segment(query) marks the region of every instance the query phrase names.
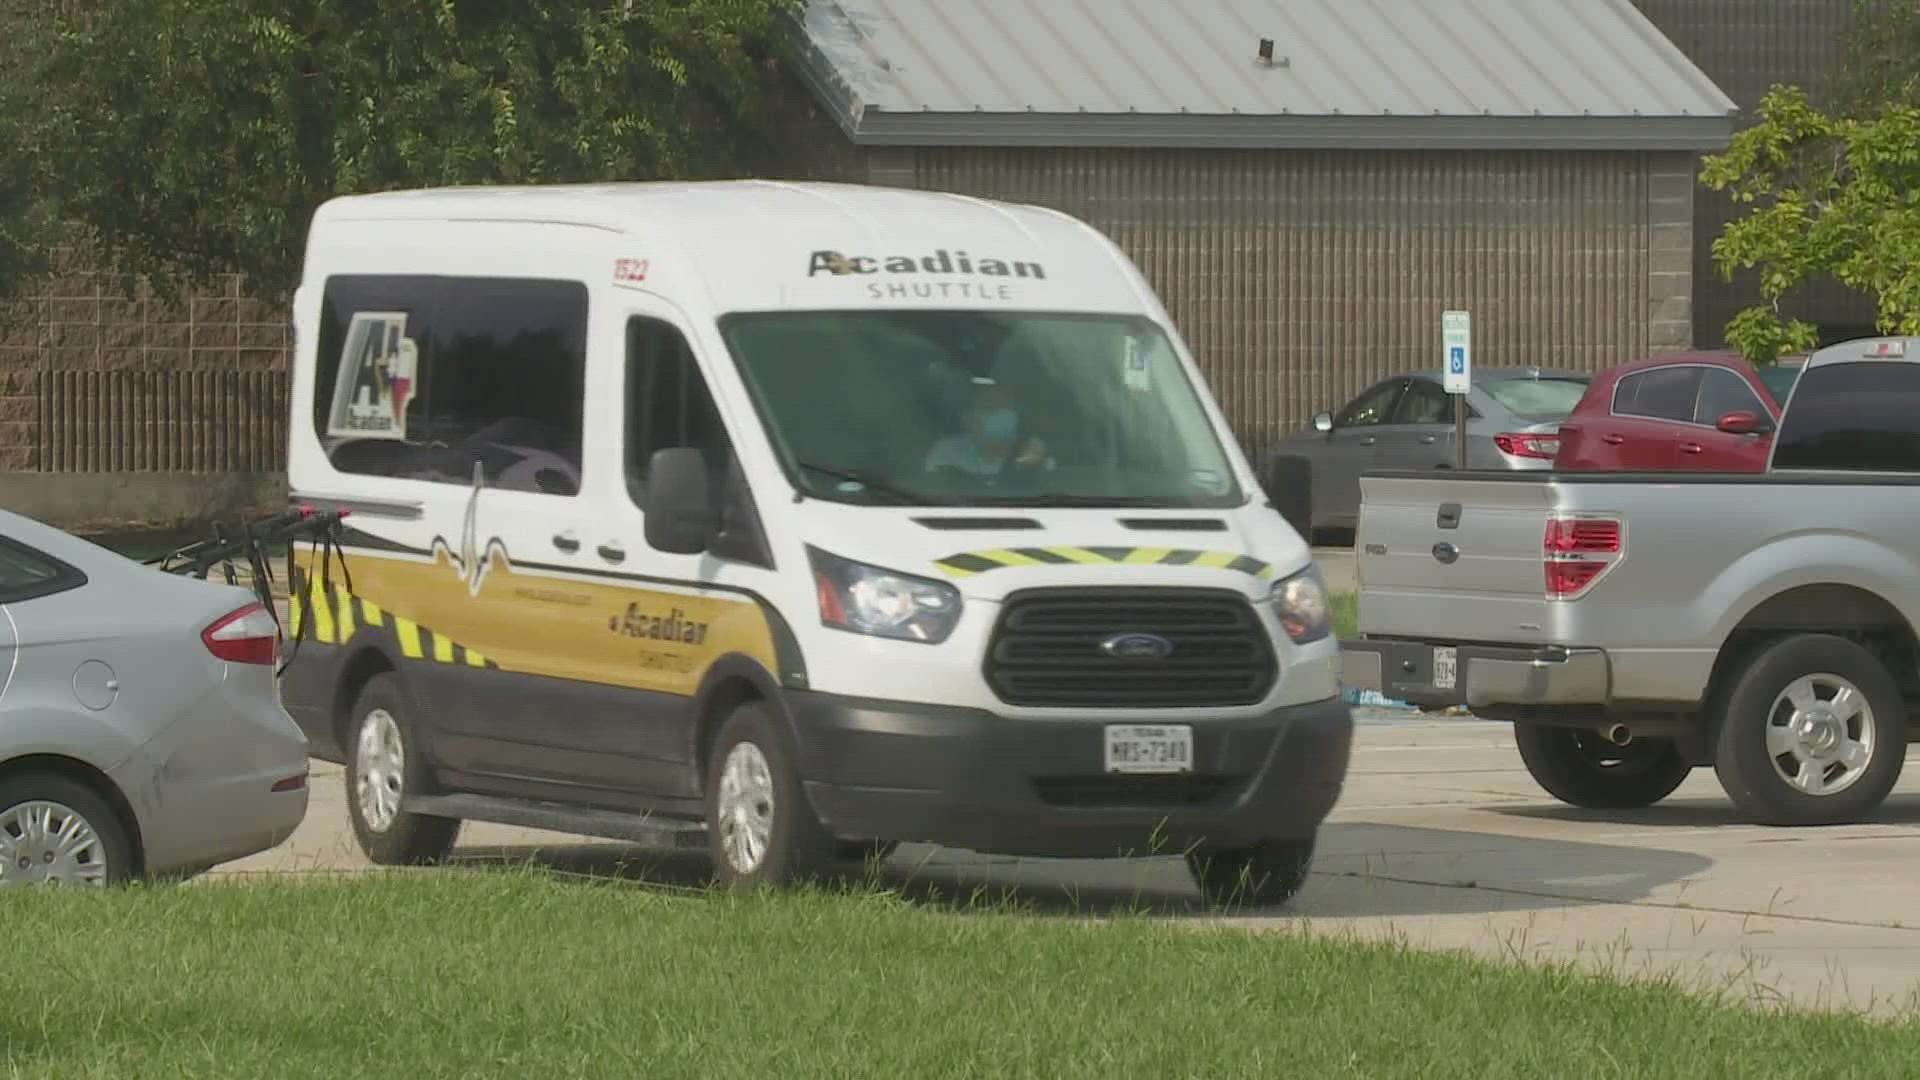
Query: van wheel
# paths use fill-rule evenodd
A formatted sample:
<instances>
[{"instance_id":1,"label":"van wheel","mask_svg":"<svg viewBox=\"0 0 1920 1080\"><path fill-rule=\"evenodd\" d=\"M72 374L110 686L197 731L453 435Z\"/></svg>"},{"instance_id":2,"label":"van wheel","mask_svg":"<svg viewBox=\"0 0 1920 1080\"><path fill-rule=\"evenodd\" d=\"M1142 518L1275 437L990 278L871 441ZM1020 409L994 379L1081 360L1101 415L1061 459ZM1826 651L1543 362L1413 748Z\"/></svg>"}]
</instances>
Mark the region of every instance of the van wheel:
<instances>
[{"instance_id":1,"label":"van wheel","mask_svg":"<svg viewBox=\"0 0 1920 1080\"><path fill-rule=\"evenodd\" d=\"M450 853L461 824L460 820L411 813L401 809L403 798L426 789L427 770L412 733L410 705L396 676L384 673L369 680L356 701L348 734L345 776L350 822L361 850L374 864L390 866L422 865L440 862Z\"/></svg>"},{"instance_id":2,"label":"van wheel","mask_svg":"<svg viewBox=\"0 0 1920 1080\"><path fill-rule=\"evenodd\" d=\"M763 886L781 887L809 880L830 871L841 851L808 804L787 740L761 704L749 703L739 706L721 726L710 758L706 785L709 843L717 881L726 888L743 892Z\"/></svg>"},{"instance_id":3,"label":"van wheel","mask_svg":"<svg viewBox=\"0 0 1920 1080\"><path fill-rule=\"evenodd\" d=\"M1898 686L1883 664L1865 648L1838 636L1805 634L1782 639L1752 654L1733 674L1724 697L1716 753L1716 771L1727 794L1741 810L1761 824L1782 825L1838 824L1859 820L1883 803L1901 775L1906 751L1906 708Z\"/></svg>"},{"instance_id":4,"label":"van wheel","mask_svg":"<svg viewBox=\"0 0 1920 1080\"><path fill-rule=\"evenodd\" d=\"M1249 848L1192 851L1186 857L1189 869L1207 904L1213 908L1243 904L1258 907L1278 906L1291 900L1305 884L1309 874L1316 843L1315 836L1302 839L1271 839Z\"/></svg>"},{"instance_id":5,"label":"van wheel","mask_svg":"<svg viewBox=\"0 0 1920 1080\"><path fill-rule=\"evenodd\" d=\"M1671 740L1635 739L1624 747L1616 746L1593 730L1516 722L1513 735L1523 764L1542 789L1565 804L1588 809L1622 809L1650 807L1672 794L1691 773L1692 767Z\"/></svg>"},{"instance_id":6,"label":"van wheel","mask_svg":"<svg viewBox=\"0 0 1920 1080\"><path fill-rule=\"evenodd\" d=\"M124 826L108 804L91 789L63 776L39 772L15 775L0 784L0 887L48 884L103 887L123 884L135 878L133 845Z\"/></svg>"}]
</instances>

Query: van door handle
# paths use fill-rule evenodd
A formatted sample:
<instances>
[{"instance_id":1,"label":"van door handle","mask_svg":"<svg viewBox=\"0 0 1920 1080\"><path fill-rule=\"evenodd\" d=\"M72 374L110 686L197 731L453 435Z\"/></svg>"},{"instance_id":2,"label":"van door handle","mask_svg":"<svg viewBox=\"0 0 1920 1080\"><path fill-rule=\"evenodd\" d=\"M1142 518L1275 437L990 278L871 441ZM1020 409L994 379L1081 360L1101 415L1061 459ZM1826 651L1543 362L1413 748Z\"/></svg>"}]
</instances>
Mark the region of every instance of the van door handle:
<instances>
[{"instance_id":1,"label":"van door handle","mask_svg":"<svg viewBox=\"0 0 1920 1080\"><path fill-rule=\"evenodd\" d=\"M617 563L623 561L626 556L624 549L618 545L613 543L601 544L597 549L600 556L608 561Z\"/></svg>"},{"instance_id":2,"label":"van door handle","mask_svg":"<svg viewBox=\"0 0 1920 1080\"><path fill-rule=\"evenodd\" d=\"M1618 434L1610 433L1602 436L1602 441L1609 445L1617 446L1622 444L1626 441L1624 436Z\"/></svg>"},{"instance_id":3,"label":"van door handle","mask_svg":"<svg viewBox=\"0 0 1920 1080\"><path fill-rule=\"evenodd\" d=\"M1684 442L1679 445L1681 452L1689 454L1699 454L1703 452L1703 448L1699 443Z\"/></svg>"},{"instance_id":4,"label":"van door handle","mask_svg":"<svg viewBox=\"0 0 1920 1080\"><path fill-rule=\"evenodd\" d=\"M571 553L577 552L580 548L580 541L570 533L562 533L552 536L552 542L555 547L564 552Z\"/></svg>"},{"instance_id":5,"label":"van door handle","mask_svg":"<svg viewBox=\"0 0 1920 1080\"><path fill-rule=\"evenodd\" d=\"M1376 440L1374 436L1366 436L1359 439L1359 444L1365 446L1370 446L1375 444Z\"/></svg>"},{"instance_id":6,"label":"van door handle","mask_svg":"<svg viewBox=\"0 0 1920 1080\"><path fill-rule=\"evenodd\" d=\"M1431 435L1422 435L1419 440L1423 444L1431 445L1437 443L1437 436Z\"/></svg>"}]
</instances>

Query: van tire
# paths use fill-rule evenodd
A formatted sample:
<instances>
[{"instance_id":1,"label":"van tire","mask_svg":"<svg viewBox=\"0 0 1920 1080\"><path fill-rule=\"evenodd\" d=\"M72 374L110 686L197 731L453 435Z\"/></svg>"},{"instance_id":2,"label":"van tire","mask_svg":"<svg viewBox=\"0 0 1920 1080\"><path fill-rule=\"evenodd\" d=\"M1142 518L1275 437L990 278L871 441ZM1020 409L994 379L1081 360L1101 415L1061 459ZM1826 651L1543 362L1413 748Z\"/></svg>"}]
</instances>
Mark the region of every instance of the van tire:
<instances>
[{"instance_id":1,"label":"van tire","mask_svg":"<svg viewBox=\"0 0 1920 1080\"><path fill-rule=\"evenodd\" d=\"M716 882L730 891L751 891L762 887L781 888L815 880L832 872L841 848L822 825L806 797L788 737L760 702L748 702L737 707L720 726L709 760L705 789L709 846Z\"/></svg>"},{"instance_id":2,"label":"van tire","mask_svg":"<svg viewBox=\"0 0 1920 1080\"><path fill-rule=\"evenodd\" d=\"M1593 730L1528 723L1515 723L1514 737L1522 762L1540 787L1564 804L1587 809L1634 809L1652 806L1673 793L1688 778L1693 768L1671 740L1637 739L1625 747L1616 747Z\"/></svg>"},{"instance_id":3,"label":"van tire","mask_svg":"<svg viewBox=\"0 0 1920 1080\"><path fill-rule=\"evenodd\" d=\"M1760 824L1790 826L1852 823L1865 818L1883 802L1900 778L1906 753L1906 704L1895 680L1879 659L1859 644L1834 635L1800 634L1786 637L1748 654L1733 670L1719 699L1715 768L1726 794L1744 814ZM1792 766L1797 774L1802 761L1837 783L1852 769L1856 774L1831 794L1819 795L1798 789L1783 773ZM1867 745L1865 763L1850 766L1819 743L1821 729ZM1825 708L1842 688L1851 689L1865 707L1849 716L1832 717ZM1798 709L1792 696L1796 689L1811 689L1816 711ZM1801 719L1815 724L1810 743L1790 733Z\"/></svg>"},{"instance_id":4,"label":"van tire","mask_svg":"<svg viewBox=\"0 0 1920 1080\"><path fill-rule=\"evenodd\" d=\"M369 861L381 866L414 866L438 863L450 854L461 825L460 820L407 812L392 804L384 813L379 807L428 790L429 772L414 735L412 706L397 676L385 672L368 680L356 701L347 723L344 774L349 818L358 845ZM385 788L388 796L363 807L361 777L368 774L370 788Z\"/></svg>"},{"instance_id":5,"label":"van tire","mask_svg":"<svg viewBox=\"0 0 1920 1080\"><path fill-rule=\"evenodd\" d=\"M1301 839L1269 839L1251 847L1228 849L1200 849L1186 854L1189 870L1207 905L1216 909L1236 906L1273 907L1289 902L1304 885L1310 873L1317 836Z\"/></svg>"}]
</instances>

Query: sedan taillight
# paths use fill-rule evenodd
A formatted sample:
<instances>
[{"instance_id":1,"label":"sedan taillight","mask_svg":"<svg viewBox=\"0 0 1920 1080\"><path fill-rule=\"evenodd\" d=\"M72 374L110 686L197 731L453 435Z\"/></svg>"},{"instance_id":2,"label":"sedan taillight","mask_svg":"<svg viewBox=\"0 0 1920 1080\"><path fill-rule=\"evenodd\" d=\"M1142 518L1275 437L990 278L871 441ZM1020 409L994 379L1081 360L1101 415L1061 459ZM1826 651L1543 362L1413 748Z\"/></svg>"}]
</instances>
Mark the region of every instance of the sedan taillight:
<instances>
[{"instance_id":1,"label":"sedan taillight","mask_svg":"<svg viewBox=\"0 0 1920 1080\"><path fill-rule=\"evenodd\" d=\"M1494 441L1500 450L1512 456L1545 460L1551 460L1559 453L1560 441L1558 434L1503 433L1494 436Z\"/></svg>"},{"instance_id":2,"label":"sedan taillight","mask_svg":"<svg viewBox=\"0 0 1920 1080\"><path fill-rule=\"evenodd\" d=\"M277 661L278 628L270 612L257 602L231 612L202 631L201 637L209 651L218 659L232 663L272 665Z\"/></svg>"}]
</instances>

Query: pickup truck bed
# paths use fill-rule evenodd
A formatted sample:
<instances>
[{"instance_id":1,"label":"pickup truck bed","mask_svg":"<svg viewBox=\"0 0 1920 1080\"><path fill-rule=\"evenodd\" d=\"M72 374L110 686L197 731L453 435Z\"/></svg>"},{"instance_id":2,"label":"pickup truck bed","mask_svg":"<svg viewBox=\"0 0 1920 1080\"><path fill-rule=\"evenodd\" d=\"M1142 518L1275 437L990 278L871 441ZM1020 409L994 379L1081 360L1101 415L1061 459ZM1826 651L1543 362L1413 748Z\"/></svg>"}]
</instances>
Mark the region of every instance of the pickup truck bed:
<instances>
[{"instance_id":1,"label":"pickup truck bed","mask_svg":"<svg viewBox=\"0 0 1920 1080\"><path fill-rule=\"evenodd\" d=\"M1374 472L1365 475L1356 537L1360 638L1343 643L1346 684L1430 707L1464 704L1483 717L1513 721L1522 758L1546 791L1577 806L1645 806L1665 798L1696 766L1713 765L1733 800L1757 820L1784 824L1855 820L1882 802L1903 768L1910 702L1920 702L1915 626L1920 610L1920 468L1886 469L1920 461L1920 363L1861 360L1853 342L1816 354L1787 404L1771 470L1763 474ZM1783 471L1781 457L1796 452L1822 467ZM1863 454L1864 469L1835 463L1840 452Z\"/></svg>"}]
</instances>

